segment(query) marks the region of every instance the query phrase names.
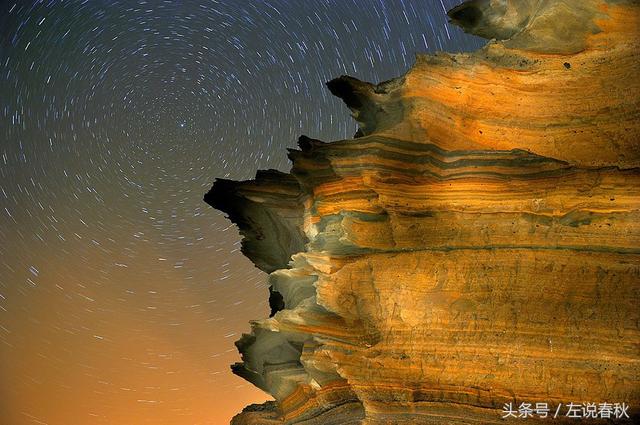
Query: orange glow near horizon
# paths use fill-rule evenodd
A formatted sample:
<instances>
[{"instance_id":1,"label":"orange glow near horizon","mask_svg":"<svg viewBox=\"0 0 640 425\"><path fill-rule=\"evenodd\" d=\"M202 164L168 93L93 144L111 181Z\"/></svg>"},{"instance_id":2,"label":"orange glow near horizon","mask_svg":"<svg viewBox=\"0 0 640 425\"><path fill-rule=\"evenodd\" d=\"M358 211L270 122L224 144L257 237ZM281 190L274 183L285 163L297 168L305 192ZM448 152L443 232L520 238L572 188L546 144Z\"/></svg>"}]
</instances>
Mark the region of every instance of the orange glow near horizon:
<instances>
[{"instance_id":1,"label":"orange glow near horizon","mask_svg":"<svg viewBox=\"0 0 640 425\"><path fill-rule=\"evenodd\" d=\"M0 425L48 424L54 425L121 424L183 425L188 424L217 425L226 424L248 404L262 403L271 397L230 372L230 364L241 360L234 343L243 332L249 332L249 319L268 316L266 276L257 270L238 251L229 256L229 268L246 272L215 283L194 283L192 290L184 284L192 280L171 263L154 271L145 271L133 264L111 270L109 280L100 285L86 285L84 279L95 279L97 274L84 266L101 259L79 260L77 264L41 266L37 278L25 272L15 276L17 282L29 279L37 286L32 288L16 285L4 296L14 300L29 291L29 304L15 309L4 327L10 331L0 348ZM144 265L158 258L152 250L137 255L150 257L139 262ZM204 281L208 270L202 270L200 282ZM125 259L117 260L113 263L126 264ZM128 282L114 286L111 281Z\"/></svg>"}]
</instances>

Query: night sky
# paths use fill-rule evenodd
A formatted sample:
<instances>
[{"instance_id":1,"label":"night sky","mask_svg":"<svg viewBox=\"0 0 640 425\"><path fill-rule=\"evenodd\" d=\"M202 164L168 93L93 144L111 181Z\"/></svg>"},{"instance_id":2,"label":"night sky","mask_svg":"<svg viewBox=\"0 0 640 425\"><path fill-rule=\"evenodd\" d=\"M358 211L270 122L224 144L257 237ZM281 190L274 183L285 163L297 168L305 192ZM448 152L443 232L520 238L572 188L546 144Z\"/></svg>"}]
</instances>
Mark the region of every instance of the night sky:
<instances>
[{"instance_id":1,"label":"night sky","mask_svg":"<svg viewBox=\"0 0 640 425\"><path fill-rule=\"evenodd\" d=\"M324 82L345 73L374 83L403 74L412 63L416 52L468 51L483 44L446 23L445 11L459 0L334 0L16 1L1 0L0 9L0 425L175 424L225 424L246 405L270 398L230 372L229 365L240 359L233 342L250 329L247 321L268 316L266 276L240 254L238 230L221 214L201 201L216 177L248 179L259 169L289 169L285 148L294 147L300 134L329 141L353 136L356 127L346 107L325 88Z\"/></svg>"}]
</instances>

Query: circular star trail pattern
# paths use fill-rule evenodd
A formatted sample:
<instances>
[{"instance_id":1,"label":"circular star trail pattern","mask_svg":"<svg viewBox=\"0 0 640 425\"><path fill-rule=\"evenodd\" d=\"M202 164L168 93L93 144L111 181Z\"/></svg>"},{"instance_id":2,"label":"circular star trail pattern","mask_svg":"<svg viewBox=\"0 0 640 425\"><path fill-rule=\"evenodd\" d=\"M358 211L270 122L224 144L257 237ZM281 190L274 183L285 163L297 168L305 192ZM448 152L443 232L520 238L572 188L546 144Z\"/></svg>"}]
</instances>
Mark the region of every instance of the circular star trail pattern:
<instances>
[{"instance_id":1,"label":"circular star trail pattern","mask_svg":"<svg viewBox=\"0 0 640 425\"><path fill-rule=\"evenodd\" d=\"M232 342L249 329L248 320L268 315L266 278L239 254L239 234L222 215L201 202L215 177L248 179L259 169L272 168L288 171L286 152L301 134L329 141L353 136L356 128L345 107L329 94L323 83L345 73L374 83L404 74L419 52L472 50L482 43L447 24L445 10L455 6L456 0L360 0L62 1L2 2L0 14L0 377L0 411L7 424L222 424L249 402L262 402L267 396L231 374L228 365L240 359Z\"/></svg>"}]
</instances>

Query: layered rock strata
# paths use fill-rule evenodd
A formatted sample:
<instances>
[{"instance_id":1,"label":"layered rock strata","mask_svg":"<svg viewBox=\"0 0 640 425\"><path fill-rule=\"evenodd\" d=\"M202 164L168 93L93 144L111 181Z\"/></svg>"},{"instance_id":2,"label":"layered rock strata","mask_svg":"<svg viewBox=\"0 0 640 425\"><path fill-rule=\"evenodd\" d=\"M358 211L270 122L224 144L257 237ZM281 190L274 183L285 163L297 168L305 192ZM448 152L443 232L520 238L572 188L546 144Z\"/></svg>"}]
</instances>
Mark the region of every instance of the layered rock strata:
<instances>
[{"instance_id":1,"label":"layered rock strata","mask_svg":"<svg viewBox=\"0 0 640 425\"><path fill-rule=\"evenodd\" d=\"M503 418L505 404L544 402L553 407L573 403L625 403L628 417L637 417L640 400L640 26L640 5L638 1L570 0L478 0L464 3L449 12L452 22L471 32L494 40L477 53L422 55L404 77L376 85L345 76L327 83L330 91L344 100L361 126L354 139L327 143L301 136L298 150L290 150L291 172L259 171L255 180L239 182L218 179L204 201L227 213L243 234L242 252L269 275L271 317L251 322L252 330L236 343L243 358L232 370L273 396L276 401L248 408L234 419L233 424L435 424L522 423L522 418Z\"/></svg>"}]
</instances>

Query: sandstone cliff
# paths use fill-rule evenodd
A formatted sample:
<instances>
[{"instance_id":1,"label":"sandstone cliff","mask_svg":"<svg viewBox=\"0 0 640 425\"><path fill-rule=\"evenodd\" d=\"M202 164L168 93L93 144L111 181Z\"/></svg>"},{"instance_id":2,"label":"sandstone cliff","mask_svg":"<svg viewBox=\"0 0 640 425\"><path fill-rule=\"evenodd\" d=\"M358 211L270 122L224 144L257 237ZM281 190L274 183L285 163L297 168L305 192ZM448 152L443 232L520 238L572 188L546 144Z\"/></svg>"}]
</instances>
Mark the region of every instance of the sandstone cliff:
<instances>
[{"instance_id":1,"label":"sandstone cliff","mask_svg":"<svg viewBox=\"0 0 640 425\"><path fill-rule=\"evenodd\" d=\"M243 236L243 253L270 276L272 316L251 323L252 330L236 343L243 359L232 370L274 396L276 402L250 407L234 419L233 424L446 424L523 423L521 418L502 419L505 403L546 402L551 407L573 403L626 403L628 416L639 415L640 389L640 2L628 0L473 0L448 12L453 23L492 41L477 53L418 56L415 65L401 78L375 85L344 76L327 83L330 91L343 99L361 126L354 139L327 143L301 136L298 150L290 150L291 173L258 172L255 180L242 182L217 180L204 201L228 214Z\"/></svg>"}]
</instances>

